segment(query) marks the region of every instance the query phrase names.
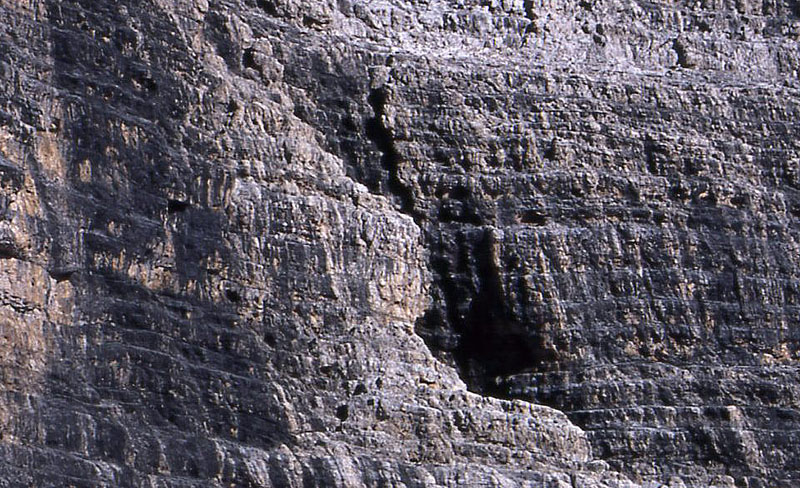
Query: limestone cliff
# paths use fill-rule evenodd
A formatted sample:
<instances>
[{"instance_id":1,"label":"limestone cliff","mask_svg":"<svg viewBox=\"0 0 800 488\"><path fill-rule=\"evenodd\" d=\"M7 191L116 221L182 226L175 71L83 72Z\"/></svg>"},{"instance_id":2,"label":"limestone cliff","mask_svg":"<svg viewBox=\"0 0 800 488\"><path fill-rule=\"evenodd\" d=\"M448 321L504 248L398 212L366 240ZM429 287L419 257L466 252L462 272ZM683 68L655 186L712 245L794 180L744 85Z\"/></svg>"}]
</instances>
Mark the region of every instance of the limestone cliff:
<instances>
[{"instance_id":1,"label":"limestone cliff","mask_svg":"<svg viewBox=\"0 0 800 488\"><path fill-rule=\"evenodd\" d=\"M800 483L800 192L800 5L793 0L736 1L306 0L0 0L0 486L299 486L792 487Z\"/></svg>"}]
</instances>

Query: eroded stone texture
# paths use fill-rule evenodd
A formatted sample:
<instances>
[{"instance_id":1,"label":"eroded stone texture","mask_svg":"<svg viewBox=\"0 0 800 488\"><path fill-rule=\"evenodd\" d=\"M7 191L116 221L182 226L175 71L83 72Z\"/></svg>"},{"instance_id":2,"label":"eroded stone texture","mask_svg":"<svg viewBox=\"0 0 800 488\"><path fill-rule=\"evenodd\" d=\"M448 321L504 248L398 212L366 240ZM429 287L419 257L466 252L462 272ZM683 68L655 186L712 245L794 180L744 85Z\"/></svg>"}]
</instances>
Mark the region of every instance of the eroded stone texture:
<instances>
[{"instance_id":1,"label":"eroded stone texture","mask_svg":"<svg viewBox=\"0 0 800 488\"><path fill-rule=\"evenodd\" d=\"M796 481L797 361L797 181L797 12L795 4L752 3L691 4L592 2L545 4L528 2L385 4L353 9L353 16L378 27L378 33L364 34L386 49L360 77L354 66L361 53L345 53L341 62L324 47L308 47L304 63L287 63L286 77L312 94L303 116L327 133L329 146L342 152L353 176L378 193L391 195L397 207L417 220L430 250L434 304L418 323L418 330L444 361L457 365L472 388L495 395L525 398L560 408L587 431L598 455L643 482L665 482L678 476L687 484L794 485ZM351 80L340 89L313 75L322 58L334 77ZM348 103L352 89L360 90L368 106Z\"/></svg>"},{"instance_id":2,"label":"eroded stone texture","mask_svg":"<svg viewBox=\"0 0 800 488\"><path fill-rule=\"evenodd\" d=\"M192 2L54 2L2 3L2 161L4 218L2 230L2 431L0 481L10 486L567 486L577 481L592 486L632 486L630 482L593 461L587 437L560 412L520 401L497 400L469 393L452 368L432 358L413 324L430 306L431 276L424 237L414 220L352 178L341 155L327 148L324 134L297 116L306 98L283 79L281 31L296 44L317 34L292 24L325 25L325 7L276 4L283 21L268 15L269 5Z\"/></svg>"},{"instance_id":3,"label":"eroded stone texture","mask_svg":"<svg viewBox=\"0 0 800 488\"><path fill-rule=\"evenodd\" d=\"M798 180L798 7L790 2L303 1L0 1L0 203L2 422L0 481L14 486L635 486L790 486L797 483L798 370L797 305Z\"/></svg>"}]
</instances>

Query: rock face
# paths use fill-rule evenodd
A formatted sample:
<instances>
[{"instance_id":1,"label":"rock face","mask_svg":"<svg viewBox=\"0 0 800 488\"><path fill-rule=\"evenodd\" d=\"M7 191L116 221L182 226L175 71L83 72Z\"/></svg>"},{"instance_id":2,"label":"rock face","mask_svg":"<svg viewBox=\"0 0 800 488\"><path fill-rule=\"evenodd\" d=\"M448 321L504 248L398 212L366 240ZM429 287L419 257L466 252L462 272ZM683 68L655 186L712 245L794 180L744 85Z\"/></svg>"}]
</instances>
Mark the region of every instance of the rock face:
<instances>
[{"instance_id":1,"label":"rock face","mask_svg":"<svg viewBox=\"0 0 800 488\"><path fill-rule=\"evenodd\" d=\"M464 486L621 487L648 486L792 487L800 484L800 369L800 6L792 0L686 2L461 0L144 0L123 2L0 0L0 458L0 486Z\"/></svg>"}]
</instances>

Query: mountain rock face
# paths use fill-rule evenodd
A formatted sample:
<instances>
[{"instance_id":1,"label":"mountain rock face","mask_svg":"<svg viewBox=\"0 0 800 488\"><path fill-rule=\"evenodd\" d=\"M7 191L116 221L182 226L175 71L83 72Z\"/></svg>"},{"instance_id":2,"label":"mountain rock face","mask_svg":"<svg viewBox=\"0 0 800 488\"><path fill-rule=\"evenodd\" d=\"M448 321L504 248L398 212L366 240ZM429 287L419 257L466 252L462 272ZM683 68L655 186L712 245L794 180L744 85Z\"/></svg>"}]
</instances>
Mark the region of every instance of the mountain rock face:
<instances>
[{"instance_id":1,"label":"mountain rock face","mask_svg":"<svg viewBox=\"0 0 800 488\"><path fill-rule=\"evenodd\" d=\"M321 0L0 0L0 424L0 486L245 487L367 486L688 487L794 487L800 485L800 141L800 4L794 0Z\"/></svg>"}]
</instances>

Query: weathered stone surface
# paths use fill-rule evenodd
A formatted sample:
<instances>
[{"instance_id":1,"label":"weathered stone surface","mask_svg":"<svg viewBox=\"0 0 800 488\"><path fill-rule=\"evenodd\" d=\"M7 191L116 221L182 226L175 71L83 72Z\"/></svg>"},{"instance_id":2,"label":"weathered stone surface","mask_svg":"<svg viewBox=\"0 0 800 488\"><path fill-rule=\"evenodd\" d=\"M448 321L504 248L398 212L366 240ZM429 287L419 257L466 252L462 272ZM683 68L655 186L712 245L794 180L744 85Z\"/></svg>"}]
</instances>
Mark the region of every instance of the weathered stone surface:
<instances>
[{"instance_id":1,"label":"weathered stone surface","mask_svg":"<svg viewBox=\"0 0 800 488\"><path fill-rule=\"evenodd\" d=\"M800 482L798 280L800 11L794 2L451 1L155 0L112 2L0 0L0 333L0 484L12 486L793 486Z\"/></svg>"}]
</instances>

